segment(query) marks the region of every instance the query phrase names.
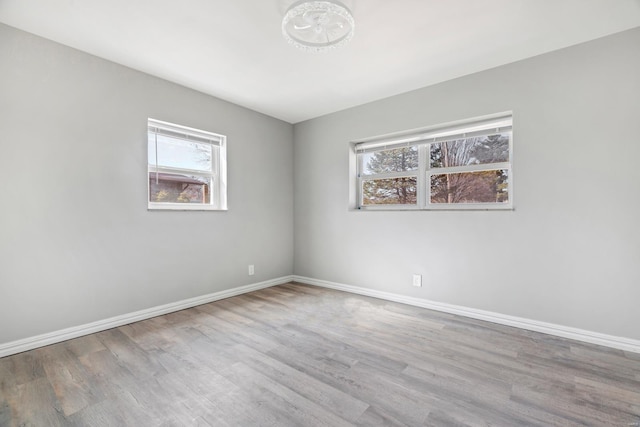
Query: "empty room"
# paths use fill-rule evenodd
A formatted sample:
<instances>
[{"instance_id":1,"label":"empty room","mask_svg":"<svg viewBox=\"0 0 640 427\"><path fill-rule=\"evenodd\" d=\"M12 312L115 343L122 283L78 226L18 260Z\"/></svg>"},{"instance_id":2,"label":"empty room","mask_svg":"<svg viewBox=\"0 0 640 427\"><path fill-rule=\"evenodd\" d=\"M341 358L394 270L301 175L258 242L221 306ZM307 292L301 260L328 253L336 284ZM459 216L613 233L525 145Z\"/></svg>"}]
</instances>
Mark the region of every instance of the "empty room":
<instances>
[{"instance_id":1,"label":"empty room","mask_svg":"<svg viewBox=\"0 0 640 427\"><path fill-rule=\"evenodd\" d=\"M108 0L0 0L0 426L640 426L640 0Z\"/></svg>"}]
</instances>

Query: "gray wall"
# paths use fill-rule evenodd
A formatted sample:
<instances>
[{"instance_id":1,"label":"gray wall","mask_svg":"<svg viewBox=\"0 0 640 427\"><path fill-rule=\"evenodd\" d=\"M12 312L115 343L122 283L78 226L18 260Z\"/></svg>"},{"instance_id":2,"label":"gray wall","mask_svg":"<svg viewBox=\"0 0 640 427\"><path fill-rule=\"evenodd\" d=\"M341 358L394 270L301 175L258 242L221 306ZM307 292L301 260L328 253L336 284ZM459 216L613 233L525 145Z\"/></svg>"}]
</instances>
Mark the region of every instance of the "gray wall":
<instances>
[{"instance_id":1,"label":"gray wall","mask_svg":"<svg viewBox=\"0 0 640 427\"><path fill-rule=\"evenodd\" d=\"M289 275L293 272L292 125L106 61L0 24L0 343L28 337L221 290ZM146 124L149 117L228 135L228 212L146 211ZM247 276L247 264L255 264L256 276Z\"/></svg>"},{"instance_id":2,"label":"gray wall","mask_svg":"<svg viewBox=\"0 0 640 427\"><path fill-rule=\"evenodd\" d=\"M298 275L559 324L640 340L640 141L640 28L616 35L297 124L294 128L295 259L294 272ZM478 211L364 212L348 210L349 188L348 144L351 140L511 110L514 115L514 211ZM411 273L423 274L423 288L411 287Z\"/></svg>"}]
</instances>

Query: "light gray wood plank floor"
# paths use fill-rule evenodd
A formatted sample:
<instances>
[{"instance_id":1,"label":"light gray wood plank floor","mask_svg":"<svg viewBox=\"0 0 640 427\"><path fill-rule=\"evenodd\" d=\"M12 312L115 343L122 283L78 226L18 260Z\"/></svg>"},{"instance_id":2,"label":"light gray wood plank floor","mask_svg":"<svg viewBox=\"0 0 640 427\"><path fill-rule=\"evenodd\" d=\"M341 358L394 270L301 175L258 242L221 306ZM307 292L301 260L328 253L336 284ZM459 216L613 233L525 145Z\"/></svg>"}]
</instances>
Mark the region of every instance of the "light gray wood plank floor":
<instances>
[{"instance_id":1,"label":"light gray wood plank floor","mask_svg":"<svg viewBox=\"0 0 640 427\"><path fill-rule=\"evenodd\" d=\"M399 304L305 285L290 283L196 307L0 359L0 426L485 426L640 426L640 355Z\"/></svg>"}]
</instances>

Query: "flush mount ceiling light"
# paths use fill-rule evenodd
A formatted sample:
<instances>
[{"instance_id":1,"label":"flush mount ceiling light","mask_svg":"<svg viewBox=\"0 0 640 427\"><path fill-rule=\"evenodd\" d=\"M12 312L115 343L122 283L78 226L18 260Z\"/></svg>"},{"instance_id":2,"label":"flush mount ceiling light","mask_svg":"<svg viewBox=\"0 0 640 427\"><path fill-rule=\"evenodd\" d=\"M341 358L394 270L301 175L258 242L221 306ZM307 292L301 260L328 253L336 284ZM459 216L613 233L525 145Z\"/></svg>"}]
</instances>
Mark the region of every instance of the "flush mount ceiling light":
<instances>
[{"instance_id":1,"label":"flush mount ceiling light","mask_svg":"<svg viewBox=\"0 0 640 427\"><path fill-rule=\"evenodd\" d=\"M284 38L291 44L302 50L316 52L322 52L343 46L353 37L355 24L354 19L348 8L338 1L331 0L315 1L304 0L294 3L287 11L282 22L282 30Z\"/></svg>"}]
</instances>

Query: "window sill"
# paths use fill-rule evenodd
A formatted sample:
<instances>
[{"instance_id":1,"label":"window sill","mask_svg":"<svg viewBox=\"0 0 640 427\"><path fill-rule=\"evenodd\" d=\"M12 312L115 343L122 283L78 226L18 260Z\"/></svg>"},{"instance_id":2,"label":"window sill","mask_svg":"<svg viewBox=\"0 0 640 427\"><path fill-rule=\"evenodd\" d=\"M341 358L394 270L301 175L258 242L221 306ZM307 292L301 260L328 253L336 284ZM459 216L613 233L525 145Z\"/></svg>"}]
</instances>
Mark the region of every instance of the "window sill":
<instances>
[{"instance_id":1,"label":"window sill","mask_svg":"<svg viewBox=\"0 0 640 427\"><path fill-rule=\"evenodd\" d=\"M514 211L515 209L511 204L499 205L473 204L465 204L463 205L433 205L426 207L395 205L380 205L364 206L357 208L351 208L348 210L357 212L368 211L447 211Z\"/></svg>"},{"instance_id":2,"label":"window sill","mask_svg":"<svg viewBox=\"0 0 640 427\"><path fill-rule=\"evenodd\" d=\"M178 203L148 203L148 211L164 210L185 211L227 211L227 208L221 208L211 205L194 204Z\"/></svg>"}]
</instances>

